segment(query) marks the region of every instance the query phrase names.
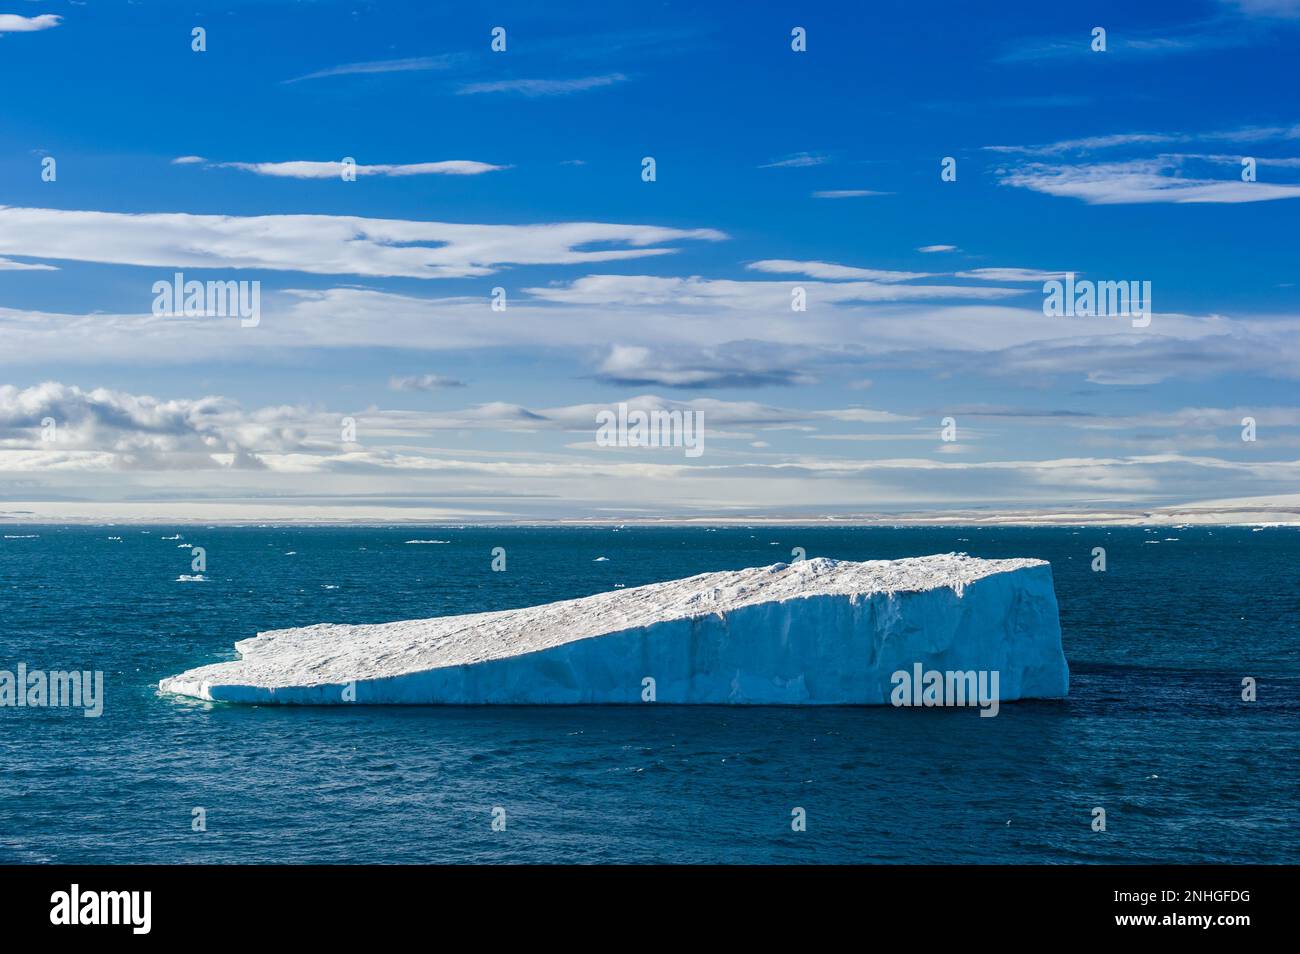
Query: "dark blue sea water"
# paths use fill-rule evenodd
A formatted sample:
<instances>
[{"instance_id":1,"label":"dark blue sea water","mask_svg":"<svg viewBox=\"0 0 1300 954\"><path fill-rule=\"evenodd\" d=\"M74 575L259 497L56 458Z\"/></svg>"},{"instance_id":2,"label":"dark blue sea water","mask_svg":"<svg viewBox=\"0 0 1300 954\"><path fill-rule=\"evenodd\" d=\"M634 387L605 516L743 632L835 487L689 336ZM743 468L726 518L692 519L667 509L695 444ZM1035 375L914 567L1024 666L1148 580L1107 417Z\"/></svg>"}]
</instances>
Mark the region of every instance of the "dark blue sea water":
<instances>
[{"instance_id":1,"label":"dark blue sea water","mask_svg":"<svg viewBox=\"0 0 1300 954\"><path fill-rule=\"evenodd\" d=\"M0 708L0 862L1300 862L1300 531L1294 529L844 528L603 529L8 527L0 541L0 669L103 669L108 699L101 719L67 709ZM262 630L325 621L372 622L522 606L721 569L778 562L797 545L813 557L890 558L960 550L984 557L1035 556L1052 562L1073 686L1068 701L1006 704L996 718L979 718L975 710L613 707L537 708L283 708L190 704L156 695L158 679L196 665L233 657L232 643ZM191 561L181 542L206 547L208 582L177 582ZM1107 548L1107 572L1089 570L1093 546ZM507 548L507 572L490 571L491 549ZM1258 701L1240 700L1244 676L1258 679ZM791 831L793 807L807 810L807 831ZM207 832L192 832L193 808L206 809ZM1105 833L1089 827L1098 805L1108 813ZM490 828L495 806L506 808L506 831Z\"/></svg>"}]
</instances>

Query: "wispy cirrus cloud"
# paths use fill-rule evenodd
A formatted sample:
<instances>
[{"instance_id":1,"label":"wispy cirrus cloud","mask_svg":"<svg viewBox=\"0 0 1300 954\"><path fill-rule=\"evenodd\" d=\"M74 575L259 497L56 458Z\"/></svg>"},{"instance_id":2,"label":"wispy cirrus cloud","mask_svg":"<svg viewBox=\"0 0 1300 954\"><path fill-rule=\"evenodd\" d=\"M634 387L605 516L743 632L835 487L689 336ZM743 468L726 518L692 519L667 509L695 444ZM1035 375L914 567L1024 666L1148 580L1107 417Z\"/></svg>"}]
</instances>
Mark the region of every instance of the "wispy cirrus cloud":
<instances>
[{"instance_id":1,"label":"wispy cirrus cloud","mask_svg":"<svg viewBox=\"0 0 1300 954\"><path fill-rule=\"evenodd\" d=\"M624 73L615 72L606 74L569 79L515 79L478 82L464 85L457 92L462 95L501 93L515 93L529 97L560 96L610 86L627 81L628 77Z\"/></svg>"},{"instance_id":2,"label":"wispy cirrus cloud","mask_svg":"<svg viewBox=\"0 0 1300 954\"><path fill-rule=\"evenodd\" d=\"M1036 145L995 145L983 147L986 151L1039 156L1057 155L1078 151L1087 151L1134 145L1165 144L1181 141L1187 141L1188 137L1183 134L1149 133L1126 133L1077 138Z\"/></svg>"},{"instance_id":3,"label":"wispy cirrus cloud","mask_svg":"<svg viewBox=\"0 0 1300 954\"><path fill-rule=\"evenodd\" d=\"M1243 20L1235 23L1220 17L1209 20L1161 28L1157 30L1125 30L1114 28L1107 31L1105 53L1092 50L1091 27L1085 28L1073 34L1019 39L1007 46L994 62L1005 64L1033 63L1063 59L1081 59L1098 56L1117 56L1123 58L1153 58L1237 48L1258 42L1267 35Z\"/></svg>"},{"instance_id":4,"label":"wispy cirrus cloud","mask_svg":"<svg viewBox=\"0 0 1300 954\"><path fill-rule=\"evenodd\" d=\"M829 199L840 199L892 195L892 192L888 192L859 189L843 189L839 190L821 190L812 192L812 198Z\"/></svg>"},{"instance_id":5,"label":"wispy cirrus cloud","mask_svg":"<svg viewBox=\"0 0 1300 954\"><path fill-rule=\"evenodd\" d=\"M1291 143L1300 138L1300 124L1258 125L1199 132L1135 132L1090 136L1029 145L997 145L984 147L986 151L1035 158L996 170L1002 184L1025 188L1045 194L1076 198L1092 204L1186 203L1245 203L1300 197L1300 183L1243 181L1238 177L1219 179L1208 165L1241 164L1243 156L1171 152L1133 157L1145 147L1193 143L1210 143L1247 148ZM1251 155L1257 165L1281 169L1300 167L1300 159ZM1117 153L1125 158L1093 159L1091 153Z\"/></svg>"},{"instance_id":6,"label":"wispy cirrus cloud","mask_svg":"<svg viewBox=\"0 0 1300 954\"><path fill-rule=\"evenodd\" d=\"M1220 180L1187 176L1183 173L1179 162L1169 156L1163 158L1060 166L1040 163L1033 163L999 171L1000 183L1054 196L1075 198L1094 205L1157 203L1244 203L1300 198L1300 184L1245 182L1238 179Z\"/></svg>"},{"instance_id":7,"label":"wispy cirrus cloud","mask_svg":"<svg viewBox=\"0 0 1300 954\"><path fill-rule=\"evenodd\" d=\"M992 281L1014 283L1018 282L1035 283L1064 278L1066 273L1062 271L1049 271L1011 267L983 267L954 273L954 277L985 281Z\"/></svg>"},{"instance_id":8,"label":"wispy cirrus cloud","mask_svg":"<svg viewBox=\"0 0 1300 954\"><path fill-rule=\"evenodd\" d=\"M1033 156L1053 156L1071 153L1083 153L1128 147L1199 142L1213 142L1251 144L1300 139L1300 124L1254 125L1231 129L1194 132L1133 132L1088 136L1028 145L993 145L983 147L986 151Z\"/></svg>"},{"instance_id":9,"label":"wispy cirrus cloud","mask_svg":"<svg viewBox=\"0 0 1300 954\"><path fill-rule=\"evenodd\" d=\"M467 58L465 54L441 54L443 55L350 63L324 69L301 76L281 81L283 85L311 80L350 75L371 75L391 73L429 71L448 69Z\"/></svg>"},{"instance_id":10,"label":"wispy cirrus cloud","mask_svg":"<svg viewBox=\"0 0 1300 954\"><path fill-rule=\"evenodd\" d=\"M187 157L175 159L172 164L191 164L196 161L205 163L207 168L233 169L271 177L303 179L339 179L346 167L341 161L321 161L299 160L272 162L206 162L199 157ZM469 160L443 160L408 164L352 164L351 168L358 176L369 175L391 177L430 175L472 176L506 169L510 167Z\"/></svg>"},{"instance_id":11,"label":"wispy cirrus cloud","mask_svg":"<svg viewBox=\"0 0 1300 954\"><path fill-rule=\"evenodd\" d=\"M805 152L798 152L780 159L774 160L759 166L758 168L803 168L822 165L830 161L829 156Z\"/></svg>"},{"instance_id":12,"label":"wispy cirrus cloud","mask_svg":"<svg viewBox=\"0 0 1300 954\"><path fill-rule=\"evenodd\" d=\"M1181 160L1198 160L1213 163L1231 165L1240 168L1243 158L1240 154L1234 155L1208 154L1183 154L1176 157ZM1257 166L1269 168L1300 168L1300 157L1272 157L1258 156L1253 158Z\"/></svg>"},{"instance_id":13,"label":"wispy cirrus cloud","mask_svg":"<svg viewBox=\"0 0 1300 954\"><path fill-rule=\"evenodd\" d=\"M677 250L664 242L725 239L725 234L711 229L677 229L654 226L583 222L530 225L487 225L320 215L229 216L182 213L135 214L6 207L0 205L0 253L43 259L170 267L271 269L311 273L424 278L429 279L488 275L506 265L595 263L669 254ZM594 250L586 247L596 243L623 246Z\"/></svg>"},{"instance_id":14,"label":"wispy cirrus cloud","mask_svg":"<svg viewBox=\"0 0 1300 954\"><path fill-rule=\"evenodd\" d=\"M746 268L756 271L779 274L798 274L825 280L859 280L889 282L898 282L930 277L934 273L870 269L825 262L776 259L767 259L750 263Z\"/></svg>"},{"instance_id":15,"label":"wispy cirrus cloud","mask_svg":"<svg viewBox=\"0 0 1300 954\"><path fill-rule=\"evenodd\" d=\"M589 275L569 283L524 289L529 294L540 301L592 305L602 304L632 307L656 307L668 305L687 308L710 308L745 311L757 309L789 311L793 283L789 281L744 281L690 277L611 275ZM954 285L919 285L901 284L906 280L887 273L885 280L829 281L800 281L811 303L836 304L859 302L899 302L944 299L988 300L1023 294L1024 289Z\"/></svg>"}]
</instances>

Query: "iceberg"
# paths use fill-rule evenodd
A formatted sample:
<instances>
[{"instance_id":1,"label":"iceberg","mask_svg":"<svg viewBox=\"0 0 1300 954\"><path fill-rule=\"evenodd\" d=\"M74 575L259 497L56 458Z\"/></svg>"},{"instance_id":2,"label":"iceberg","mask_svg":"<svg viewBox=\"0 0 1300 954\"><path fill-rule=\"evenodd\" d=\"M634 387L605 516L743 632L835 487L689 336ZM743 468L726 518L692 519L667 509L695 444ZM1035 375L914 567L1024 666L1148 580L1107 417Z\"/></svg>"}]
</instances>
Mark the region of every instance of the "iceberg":
<instances>
[{"instance_id":1,"label":"iceberg","mask_svg":"<svg viewBox=\"0 0 1300 954\"><path fill-rule=\"evenodd\" d=\"M889 705L894 673L924 670L997 673L1000 700L1066 697L1068 680L1050 564L1036 559L985 560L960 553L897 560L857 562L823 558L706 574L525 608L375 624L323 624L264 632L235 644L240 659L208 665L160 681L161 692L231 703L340 704L592 704Z\"/></svg>"}]
</instances>

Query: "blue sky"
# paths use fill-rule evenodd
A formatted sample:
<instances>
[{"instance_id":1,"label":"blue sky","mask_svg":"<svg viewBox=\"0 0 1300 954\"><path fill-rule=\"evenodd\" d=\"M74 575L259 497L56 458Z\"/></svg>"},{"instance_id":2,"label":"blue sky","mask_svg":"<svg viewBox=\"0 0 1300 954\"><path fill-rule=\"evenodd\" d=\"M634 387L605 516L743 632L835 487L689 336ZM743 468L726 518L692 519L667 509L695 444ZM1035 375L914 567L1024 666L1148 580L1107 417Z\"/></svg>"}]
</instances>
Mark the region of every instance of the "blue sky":
<instances>
[{"instance_id":1,"label":"blue sky","mask_svg":"<svg viewBox=\"0 0 1300 954\"><path fill-rule=\"evenodd\" d=\"M1289 0L1134 4L768 3L702 10L691 4L232 3L194 8L165 3L12 3L0 7L0 67L9 90L0 133L0 511L121 514L120 502L197 501L222 504L201 514L264 516L307 500L341 519L371 514L476 519L853 513L904 510L1142 507L1293 493L1300 470L1300 414L1295 403L1300 331L1300 116L1295 89L1300 3ZM698 460L676 449L595 447L594 412L621 402L701 411L709 443ZM1045 318L1042 282L1068 269L1084 279L1150 281L1155 315L1146 329L1116 318ZM154 317L152 284L181 270L187 278L261 282L261 323ZM352 183L328 166L348 155L362 168ZM956 418L958 440L940 441L940 419ZM792 287L807 290L808 311L790 311ZM340 441L340 419L357 420L356 441ZM1240 440L1244 416L1257 419L1257 441ZM489 309L492 288L506 289L507 311ZM807 29L807 51L791 50L792 28ZM957 181L940 180L942 158L956 159ZM1256 159L1257 182L1240 180L1245 156ZM506 28L506 51L489 49L495 26ZM656 159L656 182L641 181L644 156ZM206 29L206 51L191 50L192 28ZM1106 29L1106 51L1090 49L1096 26ZM40 440L44 420L58 422L57 440Z\"/></svg>"}]
</instances>

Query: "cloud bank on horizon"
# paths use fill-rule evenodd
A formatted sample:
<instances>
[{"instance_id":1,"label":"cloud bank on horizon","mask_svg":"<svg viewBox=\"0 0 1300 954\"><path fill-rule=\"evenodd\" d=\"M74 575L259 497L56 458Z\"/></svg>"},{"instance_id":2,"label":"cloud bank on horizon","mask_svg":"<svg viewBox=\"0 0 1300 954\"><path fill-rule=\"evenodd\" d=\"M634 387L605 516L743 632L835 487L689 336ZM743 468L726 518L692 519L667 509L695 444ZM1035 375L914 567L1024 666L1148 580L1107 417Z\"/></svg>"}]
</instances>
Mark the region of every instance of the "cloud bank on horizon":
<instances>
[{"instance_id":1,"label":"cloud bank on horizon","mask_svg":"<svg viewBox=\"0 0 1300 954\"><path fill-rule=\"evenodd\" d=\"M662 11L602 9L580 28L556 12L499 11L500 34L469 10L436 15L418 4L393 4L383 19L352 20L339 4L235 3L219 17L164 10L148 21L72 4L56 13L0 15L9 85L52 62L68 79L39 98L14 100L0 126L16 147L0 164L0 514L31 502L206 501L265 516L266 503L404 508L416 500L441 513L505 518L812 515L901 510L1154 507L1191 501L1294 493L1300 473L1300 265L1293 240L1300 188L1300 111L1288 89L1300 43L1300 5L1282 0L1148 6L1011 4L994 12L952 8L945 31L924 30L919 11L883 10L869 24L846 2L796 14L764 10L743 24L671 3ZM702 420L707 451L598 441L597 415L621 407L656 421ZM109 41L122 49L122 67L104 76L86 52ZM1045 303L1051 283L1069 288L1070 312L1056 318Z\"/></svg>"}]
</instances>

